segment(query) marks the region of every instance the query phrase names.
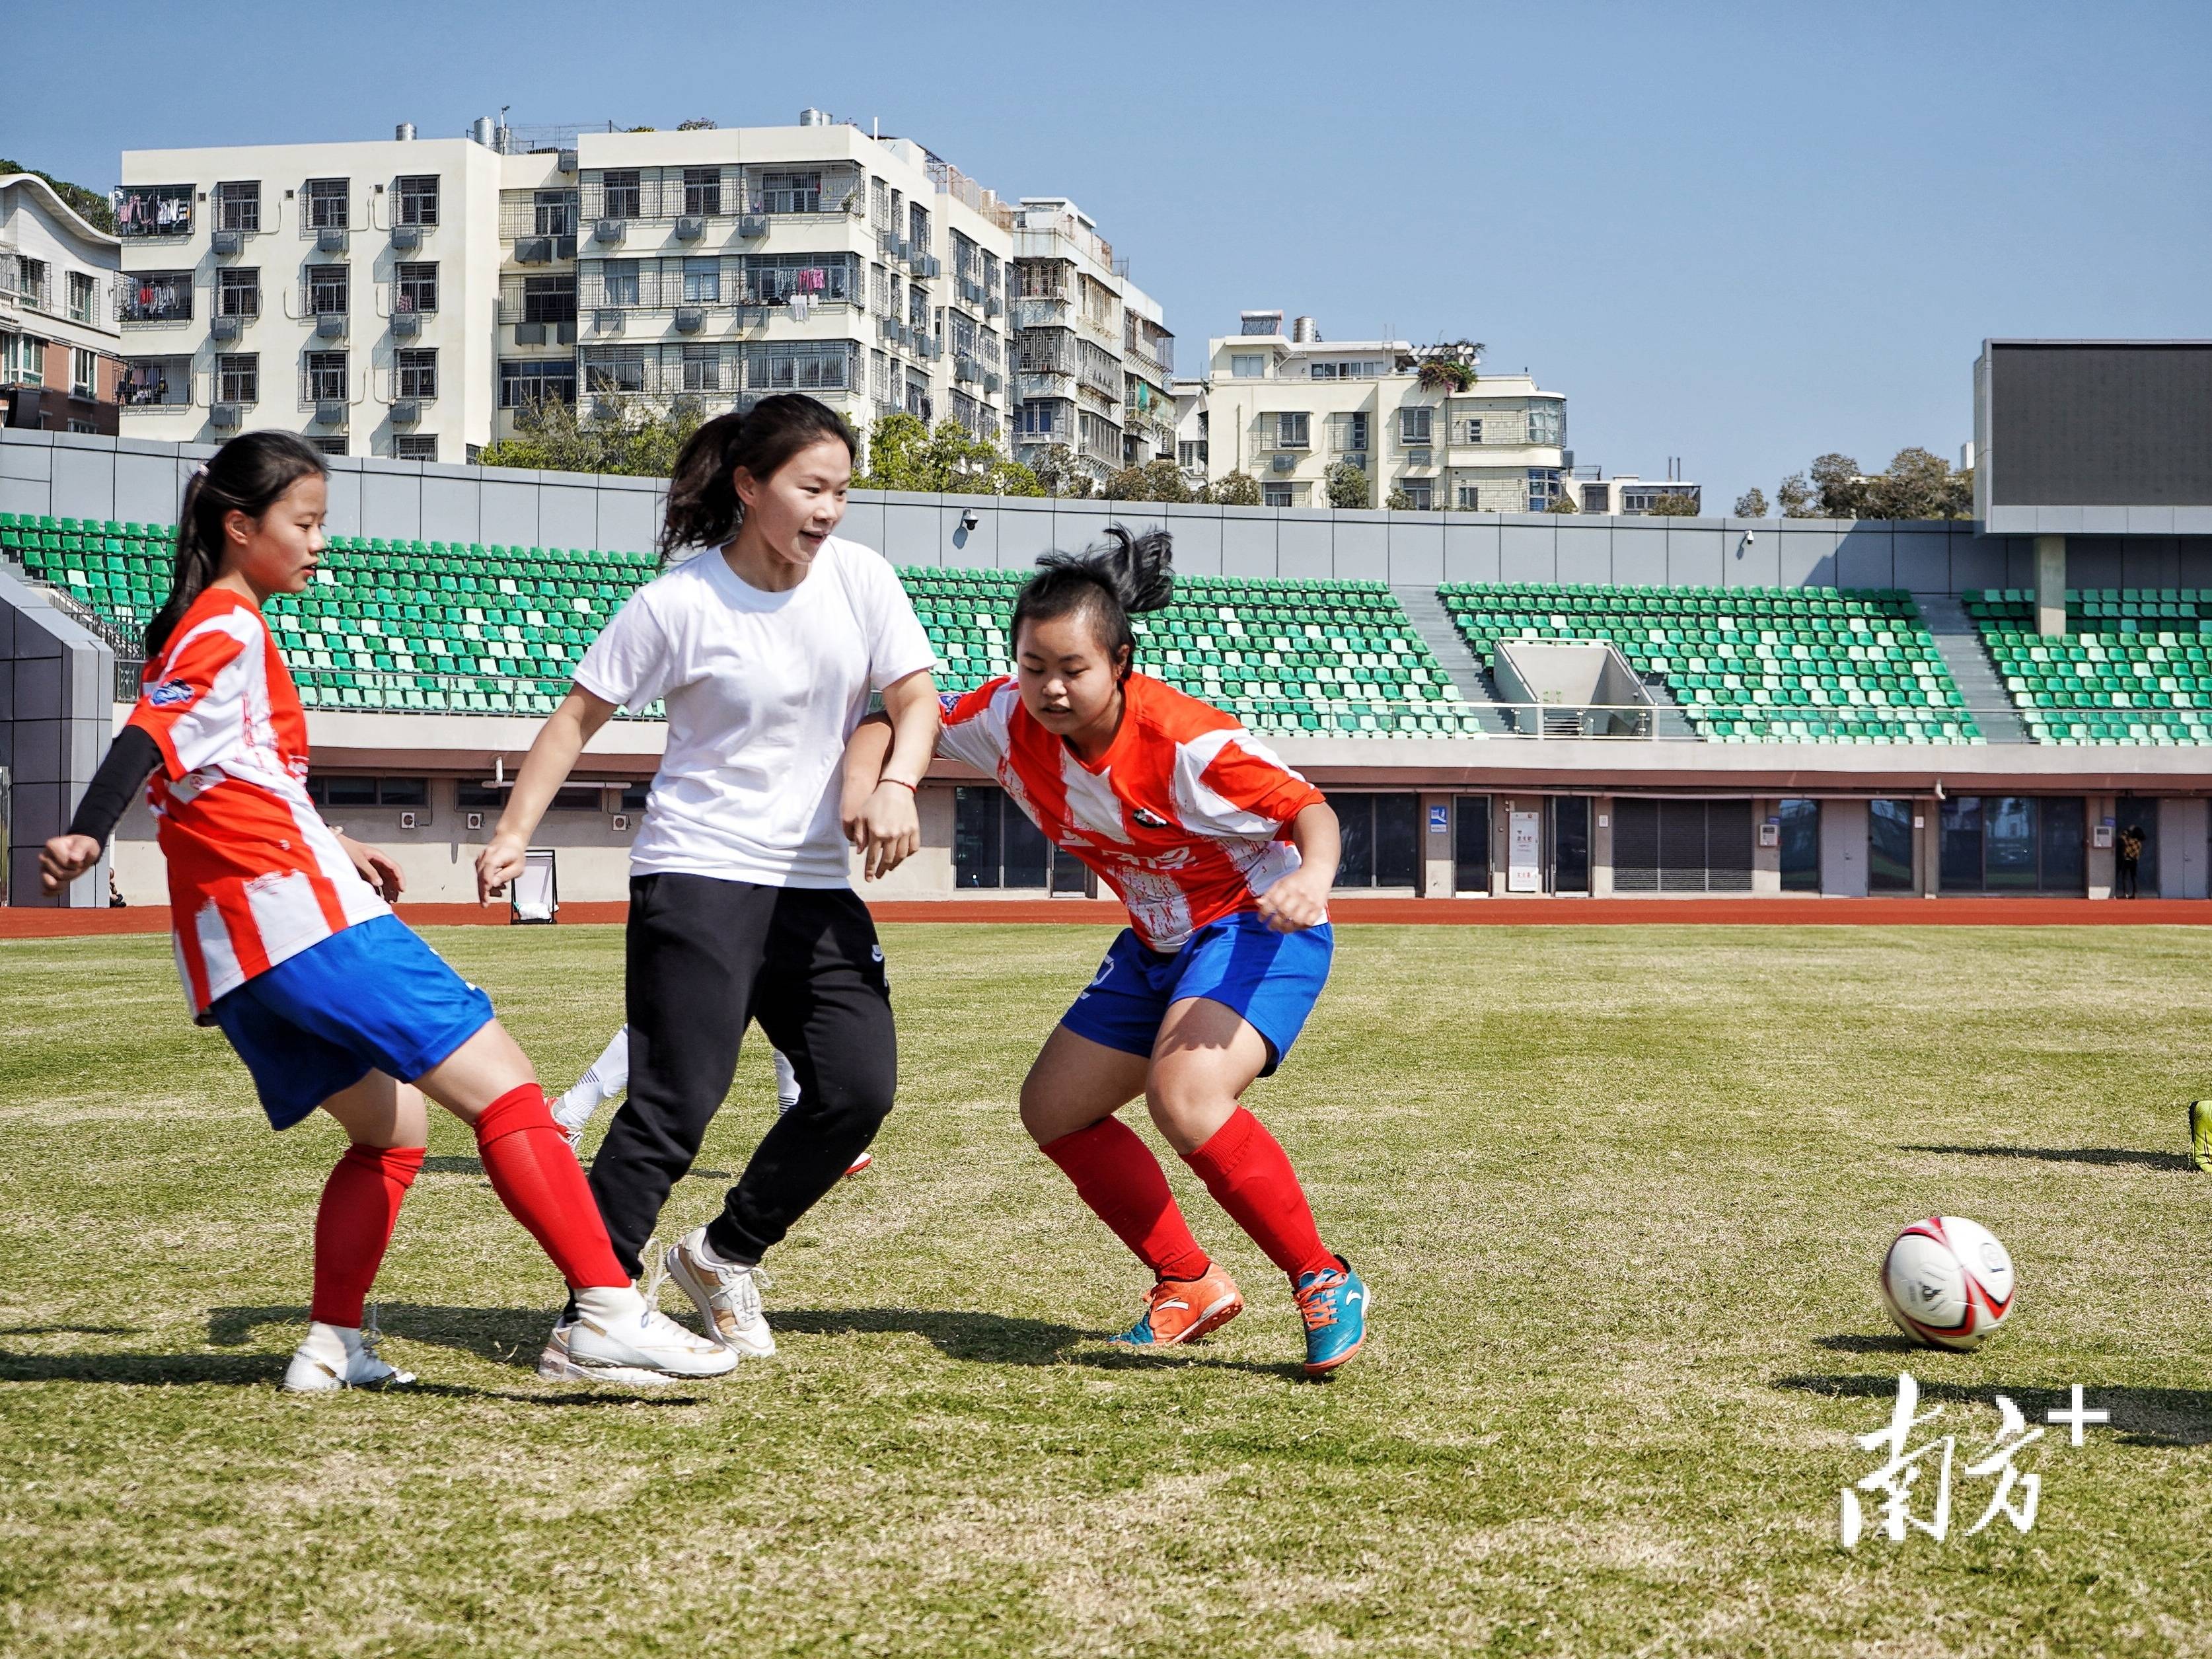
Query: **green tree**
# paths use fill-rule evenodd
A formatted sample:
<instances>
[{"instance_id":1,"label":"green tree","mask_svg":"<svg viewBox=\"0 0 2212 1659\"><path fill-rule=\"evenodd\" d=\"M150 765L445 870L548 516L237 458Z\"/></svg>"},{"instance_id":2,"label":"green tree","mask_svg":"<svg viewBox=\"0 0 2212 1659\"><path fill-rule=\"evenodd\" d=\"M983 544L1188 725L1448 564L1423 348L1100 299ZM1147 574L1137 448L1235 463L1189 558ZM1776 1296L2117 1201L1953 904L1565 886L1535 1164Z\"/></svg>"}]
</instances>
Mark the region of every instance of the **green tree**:
<instances>
[{"instance_id":1,"label":"green tree","mask_svg":"<svg viewBox=\"0 0 2212 1659\"><path fill-rule=\"evenodd\" d=\"M1579 509L1571 495L1564 490L1551 499L1545 508L1546 513L1555 514L1577 514Z\"/></svg>"},{"instance_id":2,"label":"green tree","mask_svg":"<svg viewBox=\"0 0 2212 1659\"><path fill-rule=\"evenodd\" d=\"M488 445L479 454L478 465L537 470L664 477L672 474L678 454L706 416L698 399L681 397L667 401L594 399L590 412L580 414L576 405L553 398L534 402L516 413L514 437Z\"/></svg>"},{"instance_id":3,"label":"green tree","mask_svg":"<svg viewBox=\"0 0 2212 1659\"><path fill-rule=\"evenodd\" d=\"M856 488L937 493L1034 495L1044 493L1034 472L1008 459L994 441L976 436L951 417L930 428L917 416L901 412L878 417L870 430L867 448L868 467L854 480Z\"/></svg>"},{"instance_id":4,"label":"green tree","mask_svg":"<svg viewBox=\"0 0 2212 1659\"><path fill-rule=\"evenodd\" d=\"M1742 518L1763 519L1768 515L1769 503L1762 490L1755 484L1736 499L1733 515Z\"/></svg>"},{"instance_id":5,"label":"green tree","mask_svg":"<svg viewBox=\"0 0 2212 1659\"><path fill-rule=\"evenodd\" d=\"M1851 520L1864 516L1868 483L1854 458L1832 452L1815 458L1808 471L1816 493L1817 517Z\"/></svg>"},{"instance_id":6,"label":"green tree","mask_svg":"<svg viewBox=\"0 0 2212 1659\"><path fill-rule=\"evenodd\" d=\"M112 204L105 195L10 160L0 159L0 175L22 173L39 178L52 187L60 198L88 223L112 236L117 230Z\"/></svg>"},{"instance_id":7,"label":"green tree","mask_svg":"<svg viewBox=\"0 0 2212 1659\"><path fill-rule=\"evenodd\" d=\"M1044 495L1054 497L1082 498L1090 495L1091 482L1089 471L1067 446L1054 443L1045 447L1031 470Z\"/></svg>"},{"instance_id":8,"label":"green tree","mask_svg":"<svg viewBox=\"0 0 2212 1659\"><path fill-rule=\"evenodd\" d=\"M1331 465L1324 477L1324 486L1329 505L1336 508L1366 508L1372 505L1373 483L1365 471L1352 462L1346 460Z\"/></svg>"},{"instance_id":9,"label":"green tree","mask_svg":"<svg viewBox=\"0 0 2212 1659\"><path fill-rule=\"evenodd\" d=\"M1389 493L1385 501L1385 507L1389 511L1400 512L1415 510L1413 498L1402 489L1394 487Z\"/></svg>"},{"instance_id":10,"label":"green tree","mask_svg":"<svg viewBox=\"0 0 2212 1659\"><path fill-rule=\"evenodd\" d=\"M1885 472L1866 481L1863 516L1887 520L1934 520L1971 516L1972 476L1954 474L1947 460L1919 447L1909 447L1898 453ZM1962 506L1960 481L1965 479Z\"/></svg>"},{"instance_id":11,"label":"green tree","mask_svg":"<svg viewBox=\"0 0 2212 1659\"><path fill-rule=\"evenodd\" d=\"M1785 477L1778 486L1777 506L1784 518L1808 518L1818 516L1814 502L1814 494L1803 472L1796 472Z\"/></svg>"},{"instance_id":12,"label":"green tree","mask_svg":"<svg viewBox=\"0 0 2212 1659\"><path fill-rule=\"evenodd\" d=\"M1686 492L1668 492L1658 495L1646 511L1652 516L1697 517L1701 510L1699 497Z\"/></svg>"},{"instance_id":13,"label":"green tree","mask_svg":"<svg viewBox=\"0 0 2212 1659\"><path fill-rule=\"evenodd\" d=\"M1233 471L1213 483L1207 495L1213 503L1228 506L1255 507L1261 505L1262 497L1259 483L1249 475L1241 471Z\"/></svg>"},{"instance_id":14,"label":"green tree","mask_svg":"<svg viewBox=\"0 0 2212 1659\"><path fill-rule=\"evenodd\" d=\"M1174 460L1160 457L1140 466L1124 467L1110 474L1100 487L1099 494L1103 499L1164 502L1182 502L1191 500L1191 493Z\"/></svg>"}]
</instances>

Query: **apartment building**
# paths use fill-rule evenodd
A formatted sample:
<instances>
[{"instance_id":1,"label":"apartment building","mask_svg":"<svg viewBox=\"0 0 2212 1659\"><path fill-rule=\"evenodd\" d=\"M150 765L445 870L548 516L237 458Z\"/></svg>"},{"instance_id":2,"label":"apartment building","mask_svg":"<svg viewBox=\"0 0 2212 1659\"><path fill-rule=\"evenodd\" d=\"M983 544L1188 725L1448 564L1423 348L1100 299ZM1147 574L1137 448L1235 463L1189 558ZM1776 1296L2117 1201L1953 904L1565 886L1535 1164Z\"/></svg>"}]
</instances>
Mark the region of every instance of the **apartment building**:
<instances>
[{"instance_id":1,"label":"apartment building","mask_svg":"<svg viewBox=\"0 0 2212 1659\"><path fill-rule=\"evenodd\" d=\"M0 174L0 425L114 435L118 429L117 400L122 376L116 320L118 241L84 221L44 179L30 174Z\"/></svg>"},{"instance_id":2,"label":"apartment building","mask_svg":"<svg viewBox=\"0 0 2212 1659\"><path fill-rule=\"evenodd\" d=\"M840 409L863 433L873 417L901 410L1004 442L1008 422L1007 285L1017 211L912 139L874 137L810 109L795 126L575 135L529 149L486 120L466 139L420 140L404 125L390 142L126 152L118 199L126 214L122 334L134 384L155 389L127 404L124 430L134 435L209 442L245 426L297 429L330 453L463 463L543 398L617 409L697 398L714 414L777 391L802 390Z\"/></svg>"},{"instance_id":3,"label":"apartment building","mask_svg":"<svg viewBox=\"0 0 2212 1659\"><path fill-rule=\"evenodd\" d=\"M1686 498L1693 510L1702 509L1702 485L1671 477L1665 480L1648 480L1632 474L1605 477L1599 468L1571 468L1569 477L1562 480L1562 489L1580 513L1635 517L1653 513L1660 502L1669 498Z\"/></svg>"},{"instance_id":4,"label":"apartment building","mask_svg":"<svg viewBox=\"0 0 2212 1659\"><path fill-rule=\"evenodd\" d=\"M1022 198L1013 224L1014 456L1036 466L1055 446L1069 452L1079 469L1094 478L1175 453L1174 341L1158 304L1133 282L1126 257L1118 257L1089 216L1066 198Z\"/></svg>"},{"instance_id":5,"label":"apartment building","mask_svg":"<svg viewBox=\"0 0 2212 1659\"><path fill-rule=\"evenodd\" d=\"M1178 460L1213 481L1240 471L1259 481L1263 506L1328 506L1326 477L1332 465L1349 461L1373 480L1372 505L1383 506L1395 496L1413 508L1519 513L1547 510L1561 495L1567 467L1565 394L1539 389L1530 374L1482 371L1472 357L1417 348L1403 339L1325 342L1311 318L1297 318L1286 335L1279 310L1242 313L1239 333L1209 340L1208 372L1201 387L1186 382L1176 399Z\"/></svg>"}]
</instances>

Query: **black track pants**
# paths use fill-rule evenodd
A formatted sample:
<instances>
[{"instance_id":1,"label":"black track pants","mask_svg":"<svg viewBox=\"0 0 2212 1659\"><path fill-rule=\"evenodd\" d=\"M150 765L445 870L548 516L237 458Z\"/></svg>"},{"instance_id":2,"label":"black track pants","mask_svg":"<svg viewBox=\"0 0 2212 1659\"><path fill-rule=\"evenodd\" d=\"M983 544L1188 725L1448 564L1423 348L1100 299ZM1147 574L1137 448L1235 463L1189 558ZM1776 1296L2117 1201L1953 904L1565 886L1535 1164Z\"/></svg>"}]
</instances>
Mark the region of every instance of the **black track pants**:
<instances>
[{"instance_id":1,"label":"black track pants","mask_svg":"<svg viewBox=\"0 0 2212 1659\"><path fill-rule=\"evenodd\" d=\"M632 878L627 933L627 1018L631 1036L631 1087L592 1164L589 1179L621 1264L635 1276L672 1185L690 1170L708 1124L727 1095L749 1018L792 1060L802 1091L799 1106L774 1121L708 1231L714 1249L726 1257L757 1258L781 1239L870 1143L892 1106L896 1083L896 1037L882 955L867 909L850 890L781 888L685 874L657 874Z\"/></svg>"}]
</instances>

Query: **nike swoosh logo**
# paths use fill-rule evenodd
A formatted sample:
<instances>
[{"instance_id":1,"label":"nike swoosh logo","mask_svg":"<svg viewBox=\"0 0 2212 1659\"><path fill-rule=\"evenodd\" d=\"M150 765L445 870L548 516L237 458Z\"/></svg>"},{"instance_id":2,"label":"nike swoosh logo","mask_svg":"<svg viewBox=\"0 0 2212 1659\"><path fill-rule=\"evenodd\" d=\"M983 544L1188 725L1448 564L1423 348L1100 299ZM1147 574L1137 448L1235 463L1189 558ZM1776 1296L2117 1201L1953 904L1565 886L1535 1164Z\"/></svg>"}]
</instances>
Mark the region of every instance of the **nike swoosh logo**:
<instances>
[{"instance_id":1,"label":"nike swoosh logo","mask_svg":"<svg viewBox=\"0 0 2212 1659\"><path fill-rule=\"evenodd\" d=\"M1158 1304L1160 1310L1176 1309L1189 1310L1190 1304L1178 1299L1171 1299Z\"/></svg>"},{"instance_id":2,"label":"nike swoosh logo","mask_svg":"<svg viewBox=\"0 0 2212 1659\"><path fill-rule=\"evenodd\" d=\"M1355 1302L1362 1299L1362 1293L1355 1291L1348 1295L1346 1298L1346 1303Z\"/></svg>"}]
</instances>

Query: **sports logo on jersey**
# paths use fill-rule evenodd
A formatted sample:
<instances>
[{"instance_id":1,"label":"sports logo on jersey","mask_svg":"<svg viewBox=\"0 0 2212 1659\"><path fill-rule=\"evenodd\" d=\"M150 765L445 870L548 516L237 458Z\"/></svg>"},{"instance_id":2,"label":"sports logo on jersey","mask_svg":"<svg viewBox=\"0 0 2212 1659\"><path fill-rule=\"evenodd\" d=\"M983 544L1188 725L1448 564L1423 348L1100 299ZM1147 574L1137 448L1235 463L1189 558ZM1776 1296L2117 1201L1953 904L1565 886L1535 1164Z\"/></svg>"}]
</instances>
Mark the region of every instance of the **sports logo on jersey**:
<instances>
[{"instance_id":1,"label":"sports logo on jersey","mask_svg":"<svg viewBox=\"0 0 2212 1659\"><path fill-rule=\"evenodd\" d=\"M146 689L145 696L149 702L155 708L168 708L188 702L196 696L194 688L188 683L180 681L167 681L157 684Z\"/></svg>"},{"instance_id":2,"label":"sports logo on jersey","mask_svg":"<svg viewBox=\"0 0 2212 1659\"><path fill-rule=\"evenodd\" d=\"M1133 822L1140 827L1158 830L1172 828L1169 821L1154 814L1145 807L1133 807L1131 814Z\"/></svg>"}]
</instances>

